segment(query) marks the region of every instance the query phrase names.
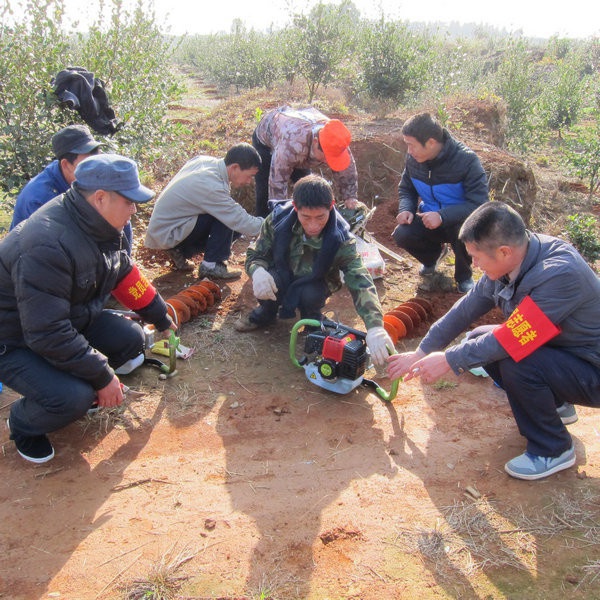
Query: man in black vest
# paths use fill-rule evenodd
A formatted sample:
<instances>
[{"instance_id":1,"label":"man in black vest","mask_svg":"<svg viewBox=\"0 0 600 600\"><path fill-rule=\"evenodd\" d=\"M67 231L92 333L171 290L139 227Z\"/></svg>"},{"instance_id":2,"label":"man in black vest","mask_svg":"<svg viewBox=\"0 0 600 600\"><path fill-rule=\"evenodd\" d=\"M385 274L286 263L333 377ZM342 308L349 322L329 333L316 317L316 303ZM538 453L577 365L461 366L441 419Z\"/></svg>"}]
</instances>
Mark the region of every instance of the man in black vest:
<instances>
[{"instance_id":1,"label":"man in black vest","mask_svg":"<svg viewBox=\"0 0 600 600\"><path fill-rule=\"evenodd\" d=\"M374 362L379 365L384 363L393 344L383 326L383 314L373 280L356 249L355 239L350 232L347 224L334 207L335 202L332 188L321 176L309 175L299 180L294 187L293 201L278 205L266 219L254 246L248 247L245 268L253 283L253 291L260 304L251 313L234 325L238 331L248 331L274 323L278 315L282 318L294 318L298 309L302 319L321 319L321 311L330 295L342 287L340 272L351 295L356 309L367 330L366 342Z\"/></svg>"}]
</instances>

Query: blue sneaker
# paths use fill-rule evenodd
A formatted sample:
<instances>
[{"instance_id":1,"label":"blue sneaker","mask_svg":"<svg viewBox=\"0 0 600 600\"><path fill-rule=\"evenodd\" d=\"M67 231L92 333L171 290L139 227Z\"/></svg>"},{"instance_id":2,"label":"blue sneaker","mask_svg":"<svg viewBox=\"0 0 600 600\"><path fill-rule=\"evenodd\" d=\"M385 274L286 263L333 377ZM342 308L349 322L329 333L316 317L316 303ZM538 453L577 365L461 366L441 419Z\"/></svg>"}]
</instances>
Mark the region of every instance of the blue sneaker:
<instances>
[{"instance_id":1,"label":"blue sneaker","mask_svg":"<svg viewBox=\"0 0 600 600\"><path fill-rule=\"evenodd\" d=\"M574 447L573 446L557 457L542 457L526 452L514 458L505 464L505 471L513 477L526 480L534 480L543 478L562 470L569 468L575 464L576 458Z\"/></svg>"},{"instance_id":2,"label":"blue sneaker","mask_svg":"<svg viewBox=\"0 0 600 600\"><path fill-rule=\"evenodd\" d=\"M574 423L578 421L578 416L574 405L566 402L561 406L557 408L557 413L561 419L562 423L566 425Z\"/></svg>"}]
</instances>

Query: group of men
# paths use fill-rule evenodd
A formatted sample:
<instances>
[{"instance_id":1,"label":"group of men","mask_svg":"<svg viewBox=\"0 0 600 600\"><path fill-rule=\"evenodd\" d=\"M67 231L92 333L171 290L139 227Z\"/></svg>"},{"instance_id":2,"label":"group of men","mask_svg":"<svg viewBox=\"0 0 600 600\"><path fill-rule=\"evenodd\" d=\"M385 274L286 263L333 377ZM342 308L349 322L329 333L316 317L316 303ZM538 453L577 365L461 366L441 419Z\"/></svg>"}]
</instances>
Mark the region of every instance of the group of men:
<instances>
[{"instance_id":1,"label":"group of men","mask_svg":"<svg viewBox=\"0 0 600 600\"><path fill-rule=\"evenodd\" d=\"M242 275L228 266L234 240L241 234L255 239L247 249L245 267L259 305L234 324L239 331L249 331L272 324L278 318L320 318L328 297L342 286L342 277L366 329L366 341L374 364L387 366L389 377L420 378L429 384L451 369L458 375L480 365L506 393L521 434L527 438L527 451L506 464L507 473L521 479L539 479L575 464L575 450L565 425L578 420L573 404L600 404L599 280L570 244L530 232L516 212L500 202L489 202L486 174L477 156L426 112L409 118L401 130L408 154L399 187L399 207L392 239L421 263L420 275L430 278L449 244L455 255L454 277L461 299L430 330L415 352L397 354L383 324L383 312L373 280L358 253L347 217L364 206L358 200L357 168L350 149L351 133L341 121L329 118L313 108L295 109L285 105L264 114L249 143L235 144L222 159L201 155L187 162L158 197L151 215L144 242L147 247L166 250L175 269L194 270L193 258L202 253L198 276L229 280ZM52 138L56 159L24 188L16 202L12 231L0 242L0 379L24 396L11 406L8 425L19 454L31 462L45 462L55 455L47 434L82 416L95 403L104 408L120 404L124 396L118 375L128 373L143 361L143 332L138 324L104 309L111 294L161 331L174 327L161 296L137 269L131 255L130 215L155 195L140 183L136 163L122 156L99 153L100 145L83 126L69 126ZM474 329L460 344L448 346L476 320L498 305L507 317L504 325ZM251 214L231 197L231 190L256 182L256 214ZM340 197L335 198L333 185L312 171L328 166ZM475 284L472 262L484 273Z\"/></svg>"}]
</instances>

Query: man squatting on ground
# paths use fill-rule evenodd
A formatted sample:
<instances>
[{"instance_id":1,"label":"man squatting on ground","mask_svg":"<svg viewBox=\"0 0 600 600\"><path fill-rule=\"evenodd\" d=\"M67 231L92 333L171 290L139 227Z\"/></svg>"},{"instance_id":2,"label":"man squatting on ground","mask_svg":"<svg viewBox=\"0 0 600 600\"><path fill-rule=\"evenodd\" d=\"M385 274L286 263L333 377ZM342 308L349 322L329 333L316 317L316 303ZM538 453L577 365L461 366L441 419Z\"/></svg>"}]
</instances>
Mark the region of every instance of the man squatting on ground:
<instances>
[{"instance_id":1,"label":"man squatting on ground","mask_svg":"<svg viewBox=\"0 0 600 600\"><path fill-rule=\"evenodd\" d=\"M249 144L241 143L230 148L225 157L220 159L209 156L199 156L187 162L166 187L156 202L148 225L145 243L146 247L167 250L176 269L191 271L195 267L188 259L204 251L204 256L198 272L199 277L209 277L215 279L234 279L241 276L241 271L229 271L225 262L230 258L234 232L255 237L259 233L263 219L249 214L231 196L230 187L237 188L250 184L258 171L261 159L257 151Z\"/></svg>"},{"instance_id":2,"label":"man squatting on ground","mask_svg":"<svg viewBox=\"0 0 600 600\"><path fill-rule=\"evenodd\" d=\"M139 203L148 202L155 194L140 183L136 164L129 159L113 154L102 154L87 158L78 164L75 172L76 180L69 191L46 204L14 229L0 243L0 379L23 396L12 405L8 425L19 454L28 461L40 464L53 458L54 450L46 434L59 429L80 418L97 402L99 407L115 407L123 402L123 391L117 374L127 374L144 361L145 334L138 323L104 309L110 294L161 331L175 327L167 313L165 302L143 275L123 248L123 230Z\"/></svg>"},{"instance_id":3,"label":"man squatting on ground","mask_svg":"<svg viewBox=\"0 0 600 600\"><path fill-rule=\"evenodd\" d=\"M578 420L573 404L600 406L600 280L572 246L556 238L527 231L519 214L502 202L489 202L476 209L464 222L459 235L473 261L485 273L471 291L454 305L446 315L433 324L416 351L388 357L388 373L391 378L405 377L405 381L417 376L426 383L432 383L451 369L458 375L480 365L506 393L520 432L527 440L526 452L506 463L505 470L513 477L530 480L542 478L574 465L576 457L572 439L565 426ZM468 334L462 343L443 349L475 321L498 305L507 319L503 325L478 327Z\"/></svg>"},{"instance_id":4,"label":"man squatting on ground","mask_svg":"<svg viewBox=\"0 0 600 600\"><path fill-rule=\"evenodd\" d=\"M256 215L266 217L270 211L269 200L276 202L291 198L290 186L316 168L326 165L331 169L333 180L339 191L341 203L337 208L346 220L351 220L357 211L366 212L366 206L357 200L358 188L357 168L349 147L351 142L351 134L344 124L336 119L331 119L312 107L294 109L288 106L283 106L265 113L252 135L252 143L261 156L261 166L255 178L256 190Z\"/></svg>"},{"instance_id":5,"label":"man squatting on ground","mask_svg":"<svg viewBox=\"0 0 600 600\"><path fill-rule=\"evenodd\" d=\"M311 174L298 181L294 187L292 201L277 205L265 221L254 245L248 248L245 269L252 280L254 294L260 304L247 316L235 324L237 331L248 331L274 323L278 314L282 318L294 318L298 309L302 319L322 319L321 311L330 295L341 288L340 270L350 292L357 312L367 328L366 342L375 364L384 364L389 352L394 346L383 326L383 313L372 278L357 252L355 239L350 232L347 224L337 212L332 188L322 177Z\"/></svg>"},{"instance_id":6,"label":"man squatting on ground","mask_svg":"<svg viewBox=\"0 0 600 600\"><path fill-rule=\"evenodd\" d=\"M11 229L30 216L39 208L52 199L68 191L75 178L74 171L79 162L92 155L98 154L101 150L102 143L94 139L88 127L77 124L67 126L54 134L51 141L55 159L27 183L18 195L16 200L12 222L10 228ZM131 222L124 229L125 238L130 255L133 242Z\"/></svg>"},{"instance_id":7,"label":"man squatting on ground","mask_svg":"<svg viewBox=\"0 0 600 600\"><path fill-rule=\"evenodd\" d=\"M471 260L463 244L458 238L459 229L466 218L479 206L488 201L488 188L486 174L477 155L456 139L428 113L421 113L413 116L405 122L402 128L403 139L407 145L407 155L405 167L399 186L399 210L396 218L397 226L392 235L397 245L405 250L423 264L418 274L426 277L434 274L438 262L443 255L446 243L450 243L455 255L454 275L458 291L464 294L473 287Z\"/></svg>"}]
</instances>

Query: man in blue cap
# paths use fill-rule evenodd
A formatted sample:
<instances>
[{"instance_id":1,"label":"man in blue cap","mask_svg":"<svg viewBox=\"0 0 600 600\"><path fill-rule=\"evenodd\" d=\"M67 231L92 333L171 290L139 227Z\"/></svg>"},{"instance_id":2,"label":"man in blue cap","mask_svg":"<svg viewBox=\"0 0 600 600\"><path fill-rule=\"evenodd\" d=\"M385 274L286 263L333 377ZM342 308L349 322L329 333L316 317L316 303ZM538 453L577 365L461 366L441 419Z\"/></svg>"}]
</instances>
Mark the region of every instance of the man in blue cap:
<instances>
[{"instance_id":1,"label":"man in blue cap","mask_svg":"<svg viewBox=\"0 0 600 600\"><path fill-rule=\"evenodd\" d=\"M46 203L57 196L66 192L75 179L75 169L80 162L88 157L99 153L102 142L95 140L87 126L76 124L65 127L57 132L52 138L52 147L55 159L25 185L17 197L10 229L12 229ZM130 249L132 245L132 234L131 223L125 227L125 237Z\"/></svg>"},{"instance_id":2,"label":"man in blue cap","mask_svg":"<svg viewBox=\"0 0 600 600\"><path fill-rule=\"evenodd\" d=\"M122 404L123 392L118 375L128 373L143 362L145 337L140 324L103 309L111 294L125 306L162 331L175 327L167 313L166 303L139 270L123 246L123 232L138 204L149 201L155 194L140 183L136 163L116 154L100 154L83 159L75 168L75 181L67 192L47 203L0 241L0 380L24 396L12 405L8 425L19 455L32 463L43 463L54 457L54 450L46 434L63 427L84 415L95 402L100 407L113 407Z\"/></svg>"}]
</instances>

